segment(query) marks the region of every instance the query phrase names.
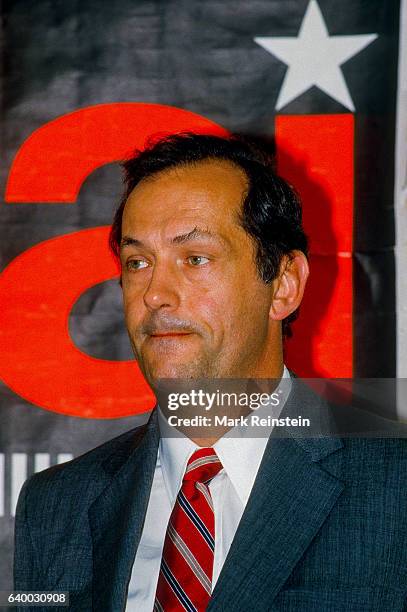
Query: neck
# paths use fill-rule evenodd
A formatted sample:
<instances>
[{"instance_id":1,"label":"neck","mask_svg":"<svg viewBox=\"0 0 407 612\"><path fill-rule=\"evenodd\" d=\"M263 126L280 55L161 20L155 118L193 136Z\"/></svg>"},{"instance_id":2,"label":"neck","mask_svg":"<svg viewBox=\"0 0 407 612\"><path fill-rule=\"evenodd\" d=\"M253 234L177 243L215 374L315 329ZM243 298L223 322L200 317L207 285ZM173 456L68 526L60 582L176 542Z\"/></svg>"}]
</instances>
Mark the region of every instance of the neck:
<instances>
[{"instance_id":1,"label":"neck","mask_svg":"<svg viewBox=\"0 0 407 612\"><path fill-rule=\"evenodd\" d=\"M269 370L270 375L266 378L264 377L249 379L246 388L248 394L254 391L250 391L250 380L254 380L255 388L255 393L266 393L270 395L273 393L283 375L284 369L284 365L282 361L273 370ZM214 435L195 437L189 436L192 441L193 442L200 447L211 447L234 426L229 427L214 427ZM239 416L245 416L251 412L250 406L245 406L239 409ZM237 415L229 414L232 417Z\"/></svg>"}]
</instances>

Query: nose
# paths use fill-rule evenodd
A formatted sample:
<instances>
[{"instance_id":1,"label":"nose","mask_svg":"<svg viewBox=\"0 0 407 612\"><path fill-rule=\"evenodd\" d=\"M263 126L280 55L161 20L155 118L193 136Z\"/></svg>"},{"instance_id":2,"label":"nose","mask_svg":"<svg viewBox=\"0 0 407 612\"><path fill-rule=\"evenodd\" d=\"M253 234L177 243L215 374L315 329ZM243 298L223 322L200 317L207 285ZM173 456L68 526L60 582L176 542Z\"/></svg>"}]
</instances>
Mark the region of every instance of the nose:
<instances>
[{"instance_id":1,"label":"nose","mask_svg":"<svg viewBox=\"0 0 407 612\"><path fill-rule=\"evenodd\" d=\"M146 308L152 311L164 308L171 310L175 310L178 308L180 301L181 280L173 267L163 262L161 263L156 262L153 269L149 283L145 290L143 298Z\"/></svg>"}]
</instances>

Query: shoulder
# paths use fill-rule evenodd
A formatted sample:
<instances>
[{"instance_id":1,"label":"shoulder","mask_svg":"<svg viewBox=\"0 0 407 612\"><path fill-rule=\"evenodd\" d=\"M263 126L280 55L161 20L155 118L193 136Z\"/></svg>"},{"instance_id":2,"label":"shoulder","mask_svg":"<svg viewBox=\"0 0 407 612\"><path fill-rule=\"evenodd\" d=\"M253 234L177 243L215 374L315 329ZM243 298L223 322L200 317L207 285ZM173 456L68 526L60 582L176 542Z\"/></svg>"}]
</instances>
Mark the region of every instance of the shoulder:
<instances>
[{"instance_id":1,"label":"shoulder","mask_svg":"<svg viewBox=\"0 0 407 612\"><path fill-rule=\"evenodd\" d=\"M366 437L350 438L341 437L342 448L325 458L321 467L337 478L343 484L343 490L338 508L343 517L352 515L365 523L367 529L381 531L383 537L390 537L388 531L389 525L393 526L392 537L397 533L400 542L406 543L407 531L406 515L407 499L407 440L400 438L370 438Z\"/></svg>"},{"instance_id":2,"label":"shoulder","mask_svg":"<svg viewBox=\"0 0 407 612\"><path fill-rule=\"evenodd\" d=\"M70 461L59 465L53 466L30 477L24 484L19 499L17 514L21 513L24 506L24 514L28 513L40 516L56 511L57 507L62 506L65 514L70 508L76 512L80 506L88 506L99 494L108 483L112 471L117 471L140 441L144 435L147 424L128 431L114 438ZM31 508L33 512L29 512Z\"/></svg>"},{"instance_id":3,"label":"shoulder","mask_svg":"<svg viewBox=\"0 0 407 612\"><path fill-rule=\"evenodd\" d=\"M312 453L313 461L318 456L323 458L323 463L334 474L346 482L365 482L370 480L375 483L377 488L385 485L389 491L403 485L407 496L407 424L389 419L382 415L360 407L352 395L349 402L338 396L336 388L321 387L319 394L300 379L293 377L293 391L290 395L288 410L294 414L298 414L298 406L301 406L301 414L311 418L312 430L310 434L306 431L298 433L300 445ZM338 403L338 397L343 400Z\"/></svg>"},{"instance_id":4,"label":"shoulder","mask_svg":"<svg viewBox=\"0 0 407 612\"><path fill-rule=\"evenodd\" d=\"M385 479L388 487L392 482L406 482L407 474L407 424L389 419L379 414L372 413L354 406L340 406L336 405L333 414L344 445L344 452L347 468L351 474L357 475L361 474L383 480Z\"/></svg>"},{"instance_id":5,"label":"shoulder","mask_svg":"<svg viewBox=\"0 0 407 612\"><path fill-rule=\"evenodd\" d=\"M343 438L346 472L358 479L362 477L380 479L389 487L393 483L400 486L407 483L407 438L365 437L359 438ZM407 486L404 491L407 495Z\"/></svg>"}]
</instances>

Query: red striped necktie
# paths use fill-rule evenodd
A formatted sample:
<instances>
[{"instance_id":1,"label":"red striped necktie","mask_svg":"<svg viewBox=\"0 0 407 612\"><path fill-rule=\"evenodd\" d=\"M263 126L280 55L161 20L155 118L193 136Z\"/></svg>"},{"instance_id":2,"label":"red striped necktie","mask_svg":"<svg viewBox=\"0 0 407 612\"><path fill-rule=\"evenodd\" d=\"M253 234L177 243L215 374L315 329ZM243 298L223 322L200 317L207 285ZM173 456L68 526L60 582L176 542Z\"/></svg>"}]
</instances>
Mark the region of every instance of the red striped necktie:
<instances>
[{"instance_id":1,"label":"red striped necktie","mask_svg":"<svg viewBox=\"0 0 407 612\"><path fill-rule=\"evenodd\" d=\"M164 545L154 607L154 612L203 612L207 607L211 594L215 539L214 511L208 484L221 469L222 465L213 448L201 448L193 453L188 462L182 484L169 520Z\"/></svg>"}]
</instances>

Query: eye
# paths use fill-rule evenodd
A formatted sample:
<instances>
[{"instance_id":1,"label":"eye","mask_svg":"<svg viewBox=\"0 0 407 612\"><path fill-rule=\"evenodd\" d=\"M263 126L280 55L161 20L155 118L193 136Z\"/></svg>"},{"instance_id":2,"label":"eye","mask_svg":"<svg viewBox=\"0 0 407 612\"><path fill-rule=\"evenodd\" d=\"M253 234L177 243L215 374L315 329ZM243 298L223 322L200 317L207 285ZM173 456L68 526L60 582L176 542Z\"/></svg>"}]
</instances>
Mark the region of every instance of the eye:
<instances>
[{"instance_id":1,"label":"eye","mask_svg":"<svg viewBox=\"0 0 407 612\"><path fill-rule=\"evenodd\" d=\"M126 267L128 270L135 271L148 267L148 263L144 260L140 259L134 259L127 262L126 263Z\"/></svg>"},{"instance_id":2,"label":"eye","mask_svg":"<svg viewBox=\"0 0 407 612\"><path fill-rule=\"evenodd\" d=\"M209 262L209 258L202 256L195 255L187 258L188 263L195 267L201 266Z\"/></svg>"}]
</instances>

